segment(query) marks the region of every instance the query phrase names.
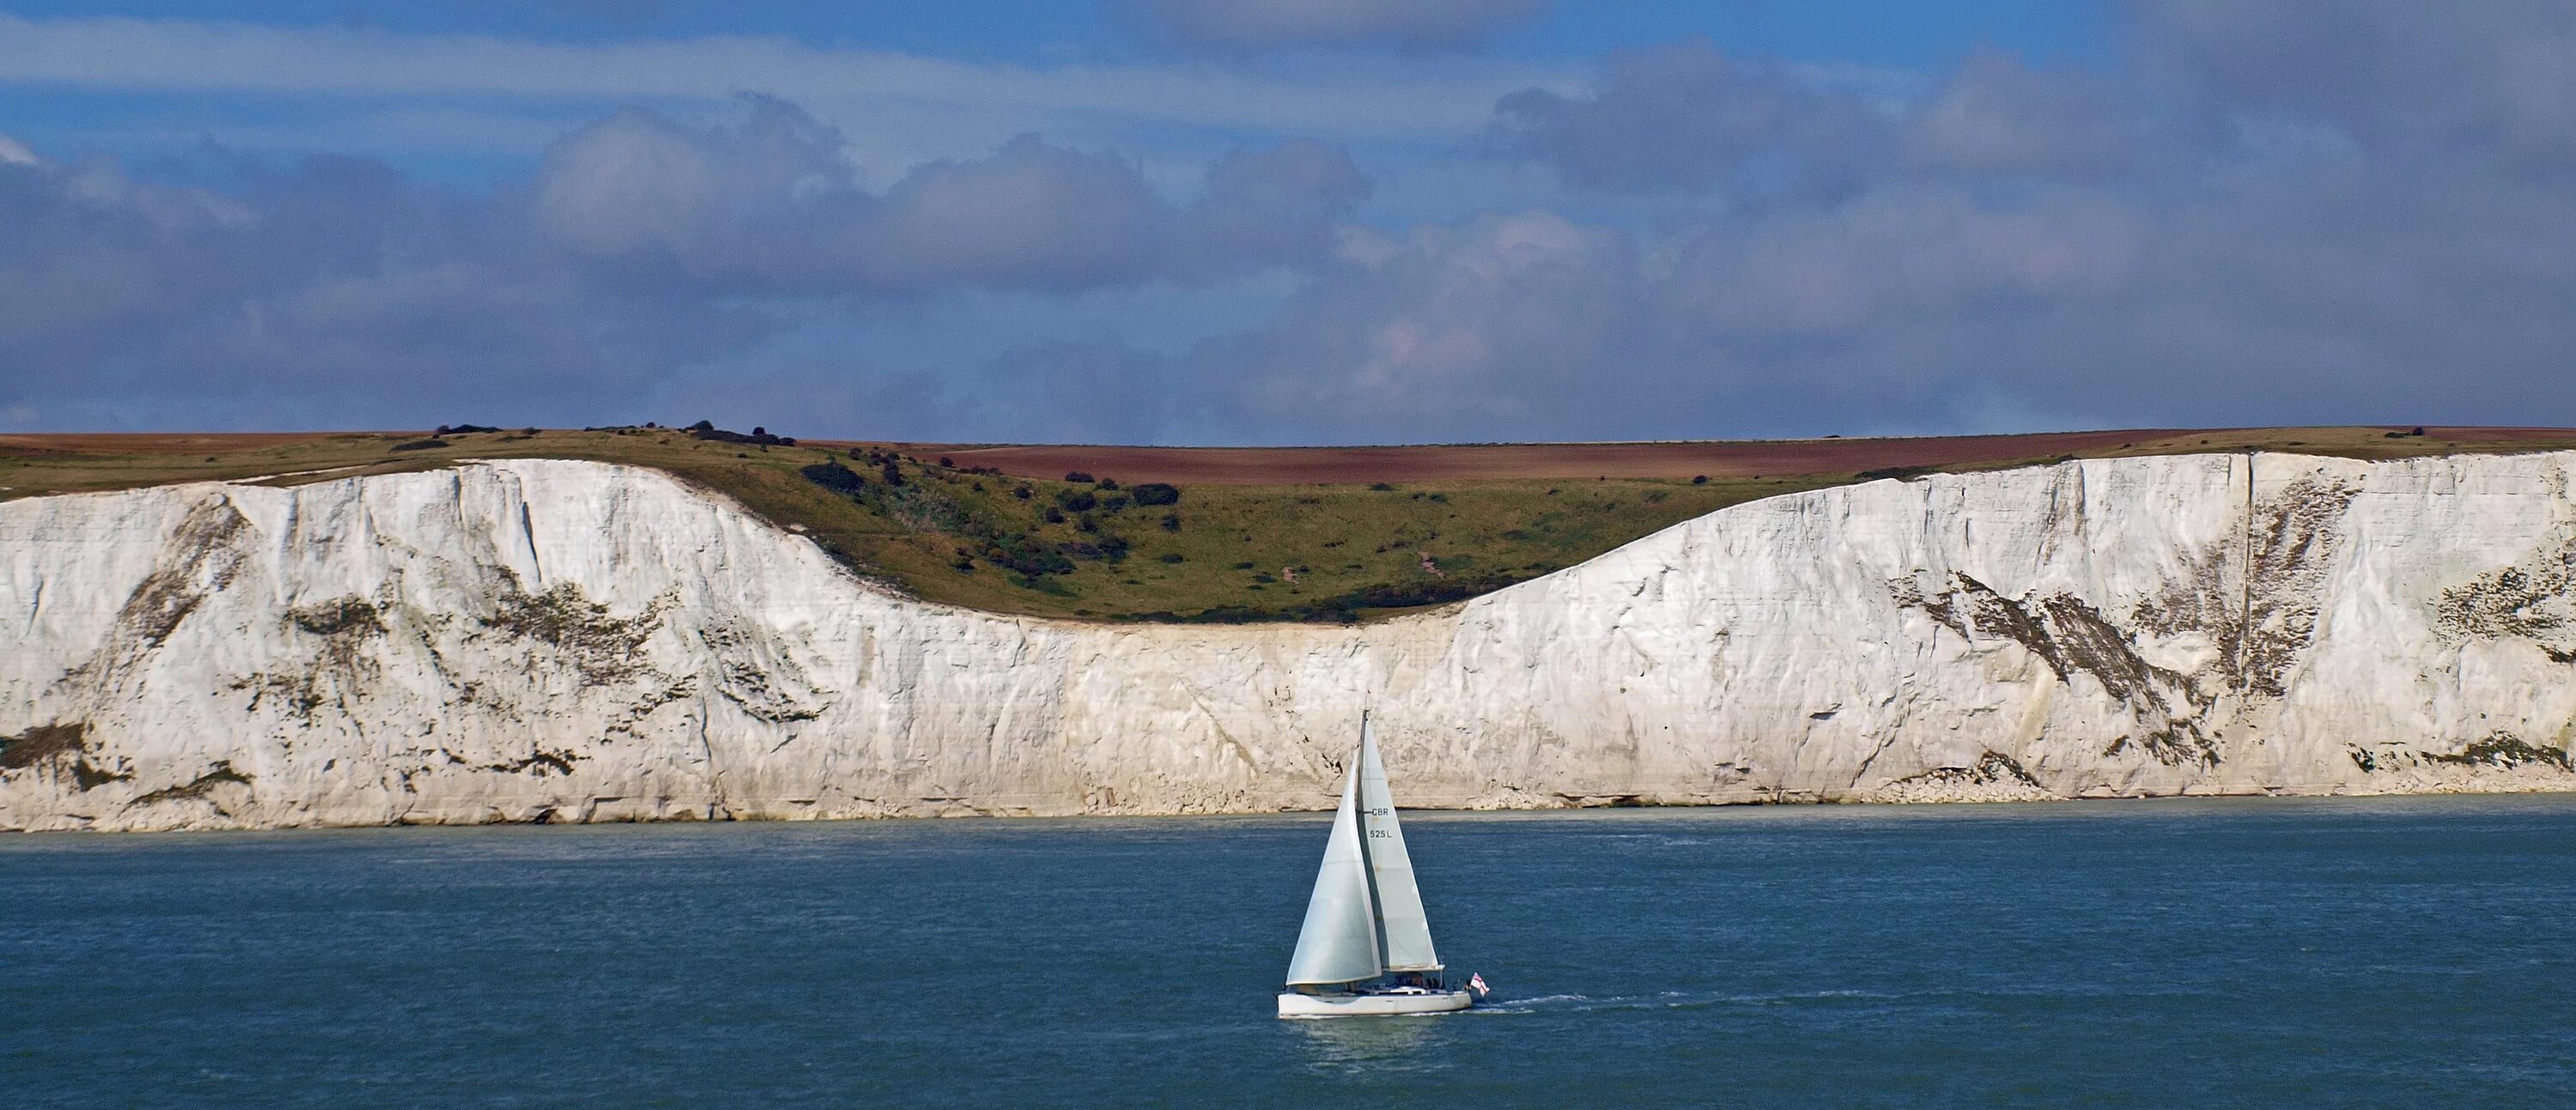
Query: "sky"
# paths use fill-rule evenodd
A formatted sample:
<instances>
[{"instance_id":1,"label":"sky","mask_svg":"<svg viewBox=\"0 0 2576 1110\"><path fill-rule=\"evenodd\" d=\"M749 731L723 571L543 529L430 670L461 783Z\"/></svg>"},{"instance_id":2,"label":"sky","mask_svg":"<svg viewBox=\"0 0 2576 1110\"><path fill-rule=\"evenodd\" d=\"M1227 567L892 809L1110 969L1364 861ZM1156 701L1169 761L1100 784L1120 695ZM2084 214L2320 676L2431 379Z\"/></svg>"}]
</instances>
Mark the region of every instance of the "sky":
<instances>
[{"instance_id":1,"label":"sky","mask_svg":"<svg viewBox=\"0 0 2576 1110\"><path fill-rule=\"evenodd\" d=\"M946 441L1309 444L1773 437L2289 423L2576 425L2576 0L1726 0L1589 4L1543 0L993 0L742 4L673 0L462 0L454 3L0 0L0 431L401 429L448 423L562 426L707 420L798 435Z\"/></svg>"}]
</instances>

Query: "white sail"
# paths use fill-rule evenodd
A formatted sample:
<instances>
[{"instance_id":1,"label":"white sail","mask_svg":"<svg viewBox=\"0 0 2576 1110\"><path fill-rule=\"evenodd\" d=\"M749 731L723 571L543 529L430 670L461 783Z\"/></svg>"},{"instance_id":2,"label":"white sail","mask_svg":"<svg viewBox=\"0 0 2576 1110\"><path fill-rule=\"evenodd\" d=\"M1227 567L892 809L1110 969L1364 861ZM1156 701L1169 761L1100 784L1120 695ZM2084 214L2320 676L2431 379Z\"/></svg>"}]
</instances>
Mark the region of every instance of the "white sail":
<instances>
[{"instance_id":1,"label":"white sail","mask_svg":"<svg viewBox=\"0 0 2576 1110\"><path fill-rule=\"evenodd\" d=\"M1384 965L1388 971L1436 971L1442 968L1434 949L1409 856L1393 804L1379 752L1364 716L1359 764L1359 805L1366 857L1373 874L1378 913L1384 937Z\"/></svg>"},{"instance_id":2,"label":"white sail","mask_svg":"<svg viewBox=\"0 0 2576 1110\"><path fill-rule=\"evenodd\" d=\"M1356 761L1351 767L1286 980L1291 986L1342 984L1382 975L1367 866L1357 817L1360 768Z\"/></svg>"}]
</instances>

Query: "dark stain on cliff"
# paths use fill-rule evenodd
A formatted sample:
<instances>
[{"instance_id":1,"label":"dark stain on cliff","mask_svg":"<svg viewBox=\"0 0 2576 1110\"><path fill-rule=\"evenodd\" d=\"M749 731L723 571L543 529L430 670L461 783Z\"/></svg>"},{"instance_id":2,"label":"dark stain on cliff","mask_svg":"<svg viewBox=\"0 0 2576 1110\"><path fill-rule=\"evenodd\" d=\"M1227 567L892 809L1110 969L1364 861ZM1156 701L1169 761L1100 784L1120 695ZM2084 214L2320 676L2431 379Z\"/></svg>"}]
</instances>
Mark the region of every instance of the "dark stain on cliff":
<instances>
[{"instance_id":1,"label":"dark stain on cliff","mask_svg":"<svg viewBox=\"0 0 2576 1110\"><path fill-rule=\"evenodd\" d=\"M759 651L754 636L729 620L712 620L699 630L699 637L716 659L720 676L713 689L755 719L776 725L819 718L821 710L802 704L792 692L794 688L812 689L803 669L784 656L770 657Z\"/></svg>"},{"instance_id":2,"label":"dark stain on cliff","mask_svg":"<svg viewBox=\"0 0 2576 1110\"><path fill-rule=\"evenodd\" d=\"M2158 688L2187 691L2190 683L2182 674L2148 663L2136 651L2130 638L2082 599L2061 593L2028 605L2002 595L1971 575L1954 574L1949 592L1927 597L1902 580L1892 586L1898 605L1921 610L1964 638L1998 637L2016 642L2041 660L2062 680L2080 672L2094 676L2114 697L2129 703L2155 694Z\"/></svg>"},{"instance_id":3,"label":"dark stain on cliff","mask_svg":"<svg viewBox=\"0 0 2576 1110\"><path fill-rule=\"evenodd\" d=\"M105 640L87 660L63 674L64 682L103 690L113 686L123 673L157 649L212 595L232 584L247 556L240 541L250 524L228 500L216 495L193 505L156 553L155 568L131 592L111 624Z\"/></svg>"},{"instance_id":4,"label":"dark stain on cliff","mask_svg":"<svg viewBox=\"0 0 2576 1110\"><path fill-rule=\"evenodd\" d=\"M206 772L186 784L154 791L135 798L127 804L129 808L175 801L206 800L220 813L227 812L207 796L216 787L227 783L248 786L252 783L250 777L234 770L228 761L218 761Z\"/></svg>"},{"instance_id":5,"label":"dark stain on cliff","mask_svg":"<svg viewBox=\"0 0 2576 1110\"><path fill-rule=\"evenodd\" d=\"M337 641L384 635L387 629L378 608L364 598L349 596L322 603L287 610L286 621L306 634Z\"/></svg>"},{"instance_id":6,"label":"dark stain on cliff","mask_svg":"<svg viewBox=\"0 0 2576 1110\"><path fill-rule=\"evenodd\" d=\"M2182 578L2133 608L2131 623L2161 635L2197 630L2210 636L2220 649L2218 665L2229 687L2246 694L2282 697L2287 675L2313 638L2327 573L2341 542L2335 526L2360 491L2339 478L2302 476L2250 507L2242 529L2195 560Z\"/></svg>"},{"instance_id":7,"label":"dark stain on cliff","mask_svg":"<svg viewBox=\"0 0 2576 1110\"><path fill-rule=\"evenodd\" d=\"M2012 757L1996 751L1988 750L1971 766L1936 768L1898 780L1898 784L1929 784L1946 786L1991 785L2010 783L2043 790L2043 785Z\"/></svg>"},{"instance_id":8,"label":"dark stain on cliff","mask_svg":"<svg viewBox=\"0 0 2576 1110\"><path fill-rule=\"evenodd\" d=\"M309 724L320 707L328 703L346 712L352 699L362 699L381 676L381 668L364 654L367 642L387 635L388 627L381 609L371 602L358 596L345 596L320 603L288 609L281 619L288 627L319 642L312 666L294 674L260 674L234 684L236 689L256 687L248 709L256 710L264 699L274 697L286 704L290 715Z\"/></svg>"},{"instance_id":9,"label":"dark stain on cliff","mask_svg":"<svg viewBox=\"0 0 2576 1110\"><path fill-rule=\"evenodd\" d=\"M159 647L206 598L231 584L245 556L237 542L249 523L228 500L218 497L195 504L165 542L155 569L133 592L119 612L115 628L136 643L136 654Z\"/></svg>"},{"instance_id":10,"label":"dark stain on cliff","mask_svg":"<svg viewBox=\"0 0 2576 1110\"><path fill-rule=\"evenodd\" d=\"M2137 653L2133 639L2082 599L2061 593L2028 604L2003 595L1969 574L1954 573L1947 591L1930 597L1902 578L1890 584L1891 594L1898 605L1919 610L1966 640L1999 639L2013 641L2045 664L2062 684L2078 673L2090 675L2116 700L2128 707L2144 727L2136 742L2160 762L2214 767L2219 761L2214 744L2202 735L2190 710L2205 709L2208 703L2188 676L2150 663ZM2131 739L2125 736L2110 749L2114 754ZM2187 707L2182 716L2175 716L2177 706Z\"/></svg>"},{"instance_id":11,"label":"dark stain on cliff","mask_svg":"<svg viewBox=\"0 0 2576 1110\"><path fill-rule=\"evenodd\" d=\"M2057 594L2040 602L2067 668L2093 674L2116 698L2131 702L2154 695L2158 688L2185 691L2188 699L2190 681L2178 672L2152 665L2137 653L2129 635L2111 624L2097 609L2073 595Z\"/></svg>"},{"instance_id":12,"label":"dark stain on cliff","mask_svg":"<svg viewBox=\"0 0 2576 1110\"><path fill-rule=\"evenodd\" d=\"M613 617L606 605L590 601L577 585L566 583L535 596L513 589L504 594L494 614L482 621L487 627L547 646L574 665L588 682L599 684L623 682L649 670L641 658L643 645L659 628L668 599L658 599L634 617Z\"/></svg>"},{"instance_id":13,"label":"dark stain on cliff","mask_svg":"<svg viewBox=\"0 0 2576 1110\"><path fill-rule=\"evenodd\" d=\"M84 721L35 726L20 734L0 737L0 770L25 769L46 761L66 756L77 758L84 753L88 726Z\"/></svg>"},{"instance_id":14,"label":"dark stain on cliff","mask_svg":"<svg viewBox=\"0 0 2576 1110\"><path fill-rule=\"evenodd\" d=\"M2571 603L2571 586L2576 584L2576 535L2562 535L2519 562L2442 591L2435 603L2433 622L2436 631L2452 641L2472 639L2531 641L2554 662L2576 663L2576 603Z\"/></svg>"},{"instance_id":15,"label":"dark stain on cliff","mask_svg":"<svg viewBox=\"0 0 2576 1110\"><path fill-rule=\"evenodd\" d=\"M543 778L549 773L568 776L573 772L573 761L579 758L568 752L551 752L540 749L529 756L515 761L486 765L481 769L501 772L526 773Z\"/></svg>"},{"instance_id":16,"label":"dark stain on cliff","mask_svg":"<svg viewBox=\"0 0 2576 1110\"><path fill-rule=\"evenodd\" d=\"M2427 755L2427 761L2465 766L2484 765L2508 770L2523 766L2548 766L2563 772L2572 771L2570 753L2560 749L2533 745L2506 731L2495 731L2484 739L2470 743L2459 753Z\"/></svg>"},{"instance_id":17,"label":"dark stain on cliff","mask_svg":"<svg viewBox=\"0 0 2576 1110\"><path fill-rule=\"evenodd\" d=\"M87 791L110 782L131 780L129 773L104 769L91 761L88 743L89 725L85 722L57 723L32 727L19 735L0 736L0 774L50 765L67 774L79 790Z\"/></svg>"}]
</instances>

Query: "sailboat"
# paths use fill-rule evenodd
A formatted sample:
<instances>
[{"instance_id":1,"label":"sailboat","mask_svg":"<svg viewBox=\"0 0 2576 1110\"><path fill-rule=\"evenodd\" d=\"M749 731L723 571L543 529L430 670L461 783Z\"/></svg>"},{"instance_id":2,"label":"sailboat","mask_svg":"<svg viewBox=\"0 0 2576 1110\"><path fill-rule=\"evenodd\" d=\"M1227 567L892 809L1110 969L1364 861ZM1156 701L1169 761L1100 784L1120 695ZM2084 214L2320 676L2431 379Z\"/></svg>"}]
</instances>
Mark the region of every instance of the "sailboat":
<instances>
[{"instance_id":1,"label":"sailboat","mask_svg":"<svg viewBox=\"0 0 2576 1110\"><path fill-rule=\"evenodd\" d=\"M1464 1010L1471 1004L1467 990L1446 988L1377 748L1364 711L1358 757L1352 762L1278 1006L1280 1018L1424 1014Z\"/></svg>"}]
</instances>

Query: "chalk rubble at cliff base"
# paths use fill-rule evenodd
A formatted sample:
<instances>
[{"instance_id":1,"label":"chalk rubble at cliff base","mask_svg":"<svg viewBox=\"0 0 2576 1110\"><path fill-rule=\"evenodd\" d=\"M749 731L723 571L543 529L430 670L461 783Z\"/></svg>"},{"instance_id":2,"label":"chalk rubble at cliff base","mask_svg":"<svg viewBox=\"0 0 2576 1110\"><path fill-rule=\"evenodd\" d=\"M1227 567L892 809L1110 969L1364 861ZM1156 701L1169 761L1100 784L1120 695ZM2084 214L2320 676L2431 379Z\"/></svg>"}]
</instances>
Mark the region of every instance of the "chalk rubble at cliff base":
<instances>
[{"instance_id":1,"label":"chalk rubble at cliff base","mask_svg":"<svg viewBox=\"0 0 2576 1110\"><path fill-rule=\"evenodd\" d=\"M515 459L285 488L200 484L0 503L0 812L0 828L101 830L483 822L1269 811L1330 807L1361 708L1372 708L1405 805L1486 808L1775 801L1946 801L2210 794L2566 790L2576 709L2576 519L2565 453L2374 462L2268 454L2091 460L2006 472L1884 481L1770 498L1683 523L1567 570L1456 606L1360 627L1103 625L1020 618L924 604L851 576L812 544L658 472L583 462Z\"/></svg>"}]
</instances>

